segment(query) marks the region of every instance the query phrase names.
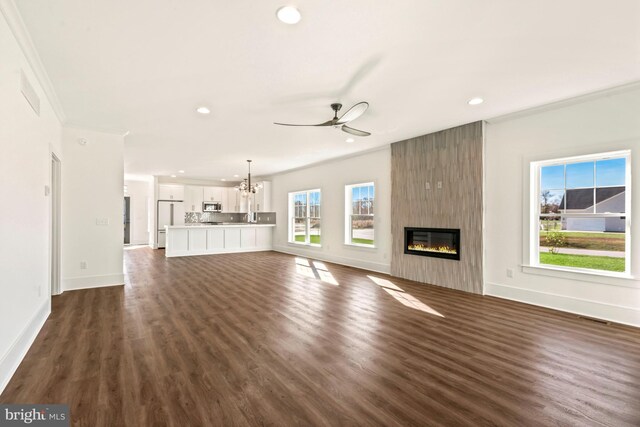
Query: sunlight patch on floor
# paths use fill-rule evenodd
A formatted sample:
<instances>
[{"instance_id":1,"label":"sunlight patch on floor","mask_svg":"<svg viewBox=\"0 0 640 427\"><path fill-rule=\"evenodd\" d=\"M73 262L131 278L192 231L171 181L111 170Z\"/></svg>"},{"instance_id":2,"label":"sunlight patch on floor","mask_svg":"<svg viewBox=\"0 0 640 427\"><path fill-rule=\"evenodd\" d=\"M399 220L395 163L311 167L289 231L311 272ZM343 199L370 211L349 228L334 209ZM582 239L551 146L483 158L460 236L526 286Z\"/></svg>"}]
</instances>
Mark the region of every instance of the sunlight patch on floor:
<instances>
[{"instance_id":1,"label":"sunlight patch on floor","mask_svg":"<svg viewBox=\"0 0 640 427\"><path fill-rule=\"evenodd\" d=\"M444 318L444 316L436 310L430 307L402 289L389 280L369 275L367 277L378 286L382 287L382 289L403 305L420 311Z\"/></svg>"},{"instance_id":2,"label":"sunlight patch on floor","mask_svg":"<svg viewBox=\"0 0 640 427\"><path fill-rule=\"evenodd\" d=\"M295 258L296 268L296 272L301 275L310 278L316 279L328 284L339 286L339 284L330 272L324 263L317 261L310 262L306 259L297 257Z\"/></svg>"},{"instance_id":3,"label":"sunlight patch on floor","mask_svg":"<svg viewBox=\"0 0 640 427\"><path fill-rule=\"evenodd\" d=\"M367 277L371 280L377 285L386 288L392 289L403 292L405 291L399 287L392 282L386 279L380 278L374 276L368 275Z\"/></svg>"},{"instance_id":4,"label":"sunlight patch on floor","mask_svg":"<svg viewBox=\"0 0 640 427\"><path fill-rule=\"evenodd\" d=\"M301 275L311 278L315 279L316 277L311 267L298 264L296 264L296 272Z\"/></svg>"}]
</instances>

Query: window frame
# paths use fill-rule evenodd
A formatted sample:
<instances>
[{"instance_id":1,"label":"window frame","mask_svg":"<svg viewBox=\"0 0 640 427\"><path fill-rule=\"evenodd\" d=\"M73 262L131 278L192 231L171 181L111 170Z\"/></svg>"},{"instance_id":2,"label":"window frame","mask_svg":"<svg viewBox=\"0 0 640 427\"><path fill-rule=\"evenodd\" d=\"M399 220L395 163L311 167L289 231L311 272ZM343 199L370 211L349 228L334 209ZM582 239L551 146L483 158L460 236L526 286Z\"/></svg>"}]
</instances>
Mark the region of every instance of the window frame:
<instances>
[{"instance_id":1,"label":"window frame","mask_svg":"<svg viewBox=\"0 0 640 427\"><path fill-rule=\"evenodd\" d=\"M631 196L632 192L631 149L618 151L574 156L544 160L530 161L530 168L529 240L529 257L527 266L541 269L584 274L627 278L631 277L632 268L631 263L631 219L632 215ZM543 167L584 162L594 162L616 158L625 158L625 272L615 272L604 270L552 265L540 263L540 255L539 244L540 232L539 221L542 214L540 201L541 189L541 171ZM596 188L614 187L610 186L597 187L596 177L594 173L594 198L593 213L574 213L560 212L555 216L581 218L596 218L619 217L620 213L597 213ZM566 211L566 175L564 188L565 194L565 202L564 211Z\"/></svg>"},{"instance_id":2,"label":"window frame","mask_svg":"<svg viewBox=\"0 0 640 427\"><path fill-rule=\"evenodd\" d=\"M377 222L375 212L377 209L375 202L378 198L376 181L368 181L366 182L360 182L352 184L345 184L345 199L344 222L344 244L348 246L363 248L369 248L373 249L377 248L376 243L375 233ZM368 187L373 185L374 193L374 213L370 215L373 217L373 223L374 235L373 244L364 244L351 242L351 216L353 215L352 210L352 205L353 201L352 196L352 189L359 187Z\"/></svg>"},{"instance_id":3,"label":"window frame","mask_svg":"<svg viewBox=\"0 0 640 427\"><path fill-rule=\"evenodd\" d=\"M322 247L322 220L323 216L322 212L323 208L322 196L322 192L321 188L313 188L315 189L293 191L288 193L288 243L298 245L318 247ZM301 242L295 240L294 223L295 218L305 218L305 226L306 230L305 235L305 241ZM321 226L320 229L320 243L311 243L310 222L311 218L319 218ZM297 217L295 211L295 197L301 194L305 194L306 200L306 211L304 217ZM319 216L315 217L310 216L311 207L310 198L311 193L317 193L320 195L319 212Z\"/></svg>"}]
</instances>

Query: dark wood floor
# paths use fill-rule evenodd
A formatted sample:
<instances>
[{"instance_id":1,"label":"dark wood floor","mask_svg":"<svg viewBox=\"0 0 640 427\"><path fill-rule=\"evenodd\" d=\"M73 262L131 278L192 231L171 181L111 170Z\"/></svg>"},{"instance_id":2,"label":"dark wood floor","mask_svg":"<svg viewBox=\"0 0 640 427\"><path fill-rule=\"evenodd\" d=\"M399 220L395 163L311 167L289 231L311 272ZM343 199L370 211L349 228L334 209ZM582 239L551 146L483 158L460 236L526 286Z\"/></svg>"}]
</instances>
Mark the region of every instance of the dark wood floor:
<instances>
[{"instance_id":1,"label":"dark wood floor","mask_svg":"<svg viewBox=\"0 0 640 427\"><path fill-rule=\"evenodd\" d=\"M74 425L98 426L339 425L579 425L640 426L640 330L628 327L598 324L566 314L522 304L433 287L347 267L321 263L305 265L305 260L274 252L165 259L163 252L144 248L126 251L127 286L69 292L53 299L53 313L1 398L0 402L69 403Z\"/></svg>"}]
</instances>

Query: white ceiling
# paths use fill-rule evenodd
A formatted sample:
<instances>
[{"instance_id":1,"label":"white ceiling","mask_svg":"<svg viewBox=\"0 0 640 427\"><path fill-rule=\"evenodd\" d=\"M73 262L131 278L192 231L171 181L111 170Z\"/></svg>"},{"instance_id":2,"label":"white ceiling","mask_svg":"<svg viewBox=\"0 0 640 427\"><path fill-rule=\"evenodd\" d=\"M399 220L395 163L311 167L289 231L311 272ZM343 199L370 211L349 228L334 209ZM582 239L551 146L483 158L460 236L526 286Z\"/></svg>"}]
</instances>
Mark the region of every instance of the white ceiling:
<instances>
[{"instance_id":1,"label":"white ceiling","mask_svg":"<svg viewBox=\"0 0 640 427\"><path fill-rule=\"evenodd\" d=\"M391 2L319 0L188 0L15 0L56 90L70 124L105 130L131 131L125 140L125 171L129 174L169 175L183 168L189 178L227 178L247 172L245 160L251 157L255 175L266 175L480 119L485 119L640 79L640 2L636 0L548 0L526 1L500 0L398 0ZM291 128L274 126L271 122L318 123L333 117L328 104L340 100L346 107L358 101L369 101L370 110L350 125L374 134L347 145L347 134L332 128ZM297 4L304 18L297 26L282 25L275 17L276 9L284 4ZM468 98L482 96L486 103L474 107L467 105ZM204 104L213 112L201 117L194 109Z\"/></svg>"}]
</instances>

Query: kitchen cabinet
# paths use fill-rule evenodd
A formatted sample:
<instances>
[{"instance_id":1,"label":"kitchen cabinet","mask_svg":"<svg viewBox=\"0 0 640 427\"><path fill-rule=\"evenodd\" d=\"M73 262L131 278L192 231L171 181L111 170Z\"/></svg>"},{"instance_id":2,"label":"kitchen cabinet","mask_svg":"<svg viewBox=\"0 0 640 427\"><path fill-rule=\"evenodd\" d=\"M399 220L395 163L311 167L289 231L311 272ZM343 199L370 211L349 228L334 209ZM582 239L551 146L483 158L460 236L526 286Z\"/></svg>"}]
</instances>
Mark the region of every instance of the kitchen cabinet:
<instances>
[{"instance_id":1,"label":"kitchen cabinet","mask_svg":"<svg viewBox=\"0 0 640 427\"><path fill-rule=\"evenodd\" d=\"M272 249L272 236L274 224L240 224L212 225L192 225L170 226L165 227L167 242L165 252L165 257L170 257L240 252L265 251Z\"/></svg>"},{"instance_id":2,"label":"kitchen cabinet","mask_svg":"<svg viewBox=\"0 0 640 427\"><path fill-rule=\"evenodd\" d=\"M197 212L202 213L203 193L203 187L199 186L185 186L185 192L184 203L186 212Z\"/></svg>"},{"instance_id":3,"label":"kitchen cabinet","mask_svg":"<svg viewBox=\"0 0 640 427\"><path fill-rule=\"evenodd\" d=\"M203 192L204 201L210 201L221 202L222 200L222 196L223 190L226 188L222 187L204 187L204 194Z\"/></svg>"},{"instance_id":4,"label":"kitchen cabinet","mask_svg":"<svg viewBox=\"0 0 640 427\"><path fill-rule=\"evenodd\" d=\"M176 184L158 184L158 200L184 200L184 186Z\"/></svg>"},{"instance_id":5,"label":"kitchen cabinet","mask_svg":"<svg viewBox=\"0 0 640 427\"><path fill-rule=\"evenodd\" d=\"M239 196L239 192L232 187L226 188L227 198L227 206L223 205L223 211L228 212L239 212L239 202L238 204Z\"/></svg>"},{"instance_id":6,"label":"kitchen cabinet","mask_svg":"<svg viewBox=\"0 0 640 427\"><path fill-rule=\"evenodd\" d=\"M257 212L271 212L271 182L264 181L262 182L263 188L257 192L259 193L252 194L251 199L251 203L252 211Z\"/></svg>"}]
</instances>

